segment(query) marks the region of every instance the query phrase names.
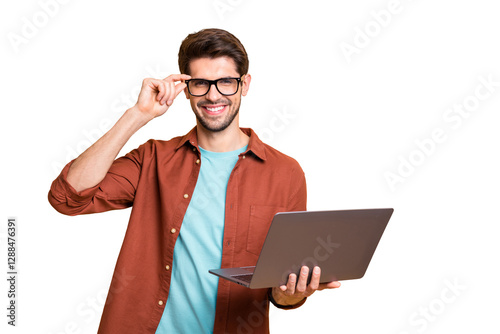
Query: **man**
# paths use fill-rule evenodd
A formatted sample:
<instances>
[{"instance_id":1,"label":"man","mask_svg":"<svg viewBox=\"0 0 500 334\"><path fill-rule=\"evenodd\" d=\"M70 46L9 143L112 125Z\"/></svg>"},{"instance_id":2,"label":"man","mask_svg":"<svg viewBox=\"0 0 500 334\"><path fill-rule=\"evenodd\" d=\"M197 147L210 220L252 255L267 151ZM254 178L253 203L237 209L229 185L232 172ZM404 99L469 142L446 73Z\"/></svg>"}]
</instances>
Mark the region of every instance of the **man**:
<instances>
[{"instance_id":1,"label":"man","mask_svg":"<svg viewBox=\"0 0 500 334\"><path fill-rule=\"evenodd\" d=\"M273 216L280 211L302 211L306 209L306 185L303 171L295 160L262 143L252 130L239 127L239 110L242 96L247 94L251 82L246 51L238 39L228 32L217 29L206 29L188 36L182 43L179 53L180 74L171 75L164 79L144 79L136 105L128 110L106 134L76 159L68 164L51 186L49 201L56 210L69 216L132 207L131 217L117 263L100 324L99 333L235 333L243 332L267 333L269 329L268 317L269 301L281 308L295 308L303 304L306 298L319 289L340 287L338 282L319 284L320 268L314 268L311 283L307 285L308 267L302 268L298 278L291 274L286 285L269 289L248 289L209 274L207 269L255 265ZM136 131L153 119L164 114L183 90L197 119L196 126L187 135L166 141L151 140L121 158L115 159L121 148Z\"/></svg>"}]
</instances>

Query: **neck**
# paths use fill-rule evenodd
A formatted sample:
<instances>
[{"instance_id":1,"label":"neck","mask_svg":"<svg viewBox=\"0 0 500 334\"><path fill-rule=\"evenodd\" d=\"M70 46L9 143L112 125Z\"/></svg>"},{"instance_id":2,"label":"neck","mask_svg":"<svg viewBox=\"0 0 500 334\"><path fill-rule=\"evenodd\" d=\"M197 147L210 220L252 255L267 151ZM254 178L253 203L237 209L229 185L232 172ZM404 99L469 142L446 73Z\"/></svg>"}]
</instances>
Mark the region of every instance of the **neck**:
<instances>
[{"instance_id":1,"label":"neck","mask_svg":"<svg viewBox=\"0 0 500 334\"><path fill-rule=\"evenodd\" d=\"M197 131L198 143L203 149L214 152L227 152L236 150L248 145L249 137L237 127L230 126L224 130L219 132L215 132L207 130L201 125L197 123Z\"/></svg>"}]
</instances>

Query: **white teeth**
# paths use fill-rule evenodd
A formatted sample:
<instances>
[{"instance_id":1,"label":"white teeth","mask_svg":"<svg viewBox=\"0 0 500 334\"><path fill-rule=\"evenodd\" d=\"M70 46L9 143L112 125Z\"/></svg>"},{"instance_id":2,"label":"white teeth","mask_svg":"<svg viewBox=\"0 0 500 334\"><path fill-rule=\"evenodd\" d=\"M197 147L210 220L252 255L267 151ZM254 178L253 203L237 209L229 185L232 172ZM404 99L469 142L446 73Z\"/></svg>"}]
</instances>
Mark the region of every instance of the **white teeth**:
<instances>
[{"instance_id":1,"label":"white teeth","mask_svg":"<svg viewBox=\"0 0 500 334\"><path fill-rule=\"evenodd\" d=\"M216 112L221 110L225 107L223 106L219 106L221 107L212 108L206 107L207 110L211 112Z\"/></svg>"}]
</instances>

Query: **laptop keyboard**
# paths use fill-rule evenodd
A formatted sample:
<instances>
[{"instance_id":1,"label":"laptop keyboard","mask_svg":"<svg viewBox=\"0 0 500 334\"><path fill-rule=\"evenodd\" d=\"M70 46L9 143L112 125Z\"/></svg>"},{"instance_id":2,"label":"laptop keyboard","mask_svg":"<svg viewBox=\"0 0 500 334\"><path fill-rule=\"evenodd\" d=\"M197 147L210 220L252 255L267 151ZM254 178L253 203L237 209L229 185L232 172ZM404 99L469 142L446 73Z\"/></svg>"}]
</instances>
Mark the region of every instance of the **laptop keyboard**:
<instances>
[{"instance_id":1,"label":"laptop keyboard","mask_svg":"<svg viewBox=\"0 0 500 334\"><path fill-rule=\"evenodd\" d=\"M230 277L238 279L247 283L250 283L253 276L253 274L243 274L239 275L233 275Z\"/></svg>"}]
</instances>

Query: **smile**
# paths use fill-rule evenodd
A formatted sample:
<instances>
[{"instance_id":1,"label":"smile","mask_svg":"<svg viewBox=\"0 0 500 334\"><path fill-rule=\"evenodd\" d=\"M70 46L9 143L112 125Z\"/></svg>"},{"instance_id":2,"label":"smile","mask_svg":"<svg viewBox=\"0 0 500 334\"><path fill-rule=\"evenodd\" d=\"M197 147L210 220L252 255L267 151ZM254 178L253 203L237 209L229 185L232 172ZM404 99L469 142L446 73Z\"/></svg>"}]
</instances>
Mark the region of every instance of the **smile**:
<instances>
[{"instance_id":1,"label":"smile","mask_svg":"<svg viewBox=\"0 0 500 334\"><path fill-rule=\"evenodd\" d=\"M215 106L204 106L202 107L207 114L212 115L216 115L220 114L226 110L227 105L217 105Z\"/></svg>"}]
</instances>

